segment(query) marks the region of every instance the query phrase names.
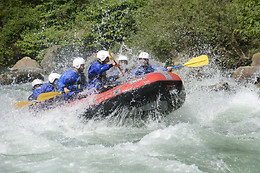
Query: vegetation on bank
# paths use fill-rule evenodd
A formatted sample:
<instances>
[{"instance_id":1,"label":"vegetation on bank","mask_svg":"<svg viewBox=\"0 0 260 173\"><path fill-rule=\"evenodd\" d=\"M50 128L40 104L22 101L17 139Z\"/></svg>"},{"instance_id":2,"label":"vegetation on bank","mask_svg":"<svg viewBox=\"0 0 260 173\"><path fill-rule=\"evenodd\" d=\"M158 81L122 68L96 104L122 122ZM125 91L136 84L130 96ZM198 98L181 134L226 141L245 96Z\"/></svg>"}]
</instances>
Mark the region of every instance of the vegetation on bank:
<instances>
[{"instance_id":1,"label":"vegetation on bank","mask_svg":"<svg viewBox=\"0 0 260 173\"><path fill-rule=\"evenodd\" d=\"M49 47L56 45L63 47L70 46L81 51L94 51L102 48L107 49L111 46L116 52L123 43L129 47L144 50L149 52L162 61L173 58L183 53L193 56L206 53L210 54L218 55L216 60L222 67L229 68L234 68L241 65L246 65L250 63L250 58L255 53L260 52L260 2L257 0L154 0L147 1L143 0L106 0L102 1L98 0L7 0L0 2L0 66L11 66L24 56L28 56L40 62L44 54Z\"/></svg>"}]
</instances>

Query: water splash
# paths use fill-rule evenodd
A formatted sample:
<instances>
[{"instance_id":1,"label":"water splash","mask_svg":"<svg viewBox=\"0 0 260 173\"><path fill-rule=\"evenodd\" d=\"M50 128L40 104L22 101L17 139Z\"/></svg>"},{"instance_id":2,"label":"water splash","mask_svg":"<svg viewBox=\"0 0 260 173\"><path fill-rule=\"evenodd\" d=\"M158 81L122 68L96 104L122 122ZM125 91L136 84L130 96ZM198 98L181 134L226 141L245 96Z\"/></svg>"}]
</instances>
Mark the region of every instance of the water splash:
<instances>
[{"instance_id":1,"label":"water splash","mask_svg":"<svg viewBox=\"0 0 260 173\"><path fill-rule=\"evenodd\" d=\"M235 83L231 78L216 67L212 63L208 66L197 68L190 68L186 67L176 70L183 80L187 94L186 101L182 107L166 116L155 119L151 118L147 120L115 117L112 115L104 119L86 120L80 116L84 106L56 108L39 114L34 114L26 109L16 110L12 107L14 102L25 100L32 93L30 84L7 86L1 86L0 94L2 99L0 118L0 148L1 158L0 171L11 172L17 171L34 172L44 169L48 172L55 170L73 171L78 170L91 170L95 172L105 171L110 172L114 171L123 172L127 169L136 172L142 170L146 172L188 172L244 172L249 169L252 173L258 171L260 136L260 116L258 88L250 85L246 87ZM209 87L221 81L229 82L230 90L213 90ZM123 117L128 113L123 111L119 114Z\"/></svg>"}]
</instances>

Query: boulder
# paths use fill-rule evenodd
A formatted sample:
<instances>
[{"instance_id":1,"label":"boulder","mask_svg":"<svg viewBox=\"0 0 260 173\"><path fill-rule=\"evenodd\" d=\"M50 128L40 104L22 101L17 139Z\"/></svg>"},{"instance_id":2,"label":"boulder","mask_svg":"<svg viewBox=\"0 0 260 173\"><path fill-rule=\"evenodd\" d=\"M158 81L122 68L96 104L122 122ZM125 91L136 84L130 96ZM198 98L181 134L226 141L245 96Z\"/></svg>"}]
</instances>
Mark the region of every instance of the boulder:
<instances>
[{"instance_id":1,"label":"boulder","mask_svg":"<svg viewBox=\"0 0 260 173\"><path fill-rule=\"evenodd\" d=\"M6 85L24 83L31 82L35 79L38 78L44 80L44 71L37 62L29 57L25 57L20 60L8 71L1 75L0 76L0 84L2 85Z\"/></svg>"},{"instance_id":2,"label":"boulder","mask_svg":"<svg viewBox=\"0 0 260 173\"><path fill-rule=\"evenodd\" d=\"M0 84L3 85L17 84L31 82L35 79L37 78L43 80L44 80L43 70L38 68L23 68L25 69L14 70L7 72L1 75L0 76Z\"/></svg>"},{"instance_id":3,"label":"boulder","mask_svg":"<svg viewBox=\"0 0 260 173\"><path fill-rule=\"evenodd\" d=\"M23 58L16 63L12 68L13 70L17 69L32 68L41 68L39 64L38 64L36 60L31 59L30 57L25 57Z\"/></svg>"},{"instance_id":4,"label":"boulder","mask_svg":"<svg viewBox=\"0 0 260 173\"><path fill-rule=\"evenodd\" d=\"M56 57L57 53L57 51L58 51L60 47L58 46L53 46L49 48L46 54L45 54L43 59L40 64L42 68L46 71L51 72L51 71L55 71L58 65L58 61Z\"/></svg>"},{"instance_id":5,"label":"boulder","mask_svg":"<svg viewBox=\"0 0 260 173\"><path fill-rule=\"evenodd\" d=\"M260 66L242 66L244 67L239 67L234 73L232 77L233 78L237 81L242 82L258 83L256 82L259 80L260 76Z\"/></svg>"},{"instance_id":6,"label":"boulder","mask_svg":"<svg viewBox=\"0 0 260 173\"><path fill-rule=\"evenodd\" d=\"M257 54L254 54L252 58L252 62L251 66L260 66L260 53L255 53Z\"/></svg>"}]
</instances>

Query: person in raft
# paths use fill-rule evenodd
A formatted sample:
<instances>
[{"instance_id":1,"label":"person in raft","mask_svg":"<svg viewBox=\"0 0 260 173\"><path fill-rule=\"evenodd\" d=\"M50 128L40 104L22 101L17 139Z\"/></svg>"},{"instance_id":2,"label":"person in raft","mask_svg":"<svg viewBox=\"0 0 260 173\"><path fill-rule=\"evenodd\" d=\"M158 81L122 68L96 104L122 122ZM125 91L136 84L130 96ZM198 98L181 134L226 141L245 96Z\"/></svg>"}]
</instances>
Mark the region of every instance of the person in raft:
<instances>
[{"instance_id":1,"label":"person in raft","mask_svg":"<svg viewBox=\"0 0 260 173\"><path fill-rule=\"evenodd\" d=\"M97 61L91 64L88 70L88 76L89 82L88 80L89 85L89 89L90 93L97 93L102 92L108 90L111 86L111 81L113 81L114 77L114 76L107 77L106 74L106 72L114 66L118 66L118 64L116 63L108 64L110 57L109 52L104 50L102 50L97 53Z\"/></svg>"},{"instance_id":2,"label":"person in raft","mask_svg":"<svg viewBox=\"0 0 260 173\"><path fill-rule=\"evenodd\" d=\"M41 94L43 93L54 92L58 92L59 90L57 85L57 81L61 75L57 73L51 73L48 77L49 82L42 85L41 88ZM56 100L61 99L61 98L59 95L54 98L49 99L48 102L50 102L50 103L54 101L54 100L58 101Z\"/></svg>"},{"instance_id":3,"label":"person in raft","mask_svg":"<svg viewBox=\"0 0 260 173\"><path fill-rule=\"evenodd\" d=\"M37 99L38 97L41 93L41 88L39 88L43 85L43 81L39 79L36 79L32 81L32 87L33 93L28 97L28 101L38 100Z\"/></svg>"},{"instance_id":4,"label":"person in raft","mask_svg":"<svg viewBox=\"0 0 260 173\"><path fill-rule=\"evenodd\" d=\"M54 92L58 92L57 80L58 80L61 75L57 73L51 73L48 77L49 82L42 85L40 89L41 89L41 93Z\"/></svg>"},{"instance_id":5,"label":"person in raft","mask_svg":"<svg viewBox=\"0 0 260 173\"><path fill-rule=\"evenodd\" d=\"M37 90L37 96L38 94L37 98L38 100L39 95L43 94L44 93L52 92L56 92L58 91L57 80L59 79L60 75L61 74L55 73L51 73L48 77L48 83L42 84ZM38 109L41 102L42 109L43 108L47 108L47 106L52 106L55 99L55 101L59 100L55 98L51 98L38 103L38 105L37 103ZM58 97L60 98L59 95Z\"/></svg>"},{"instance_id":6,"label":"person in raft","mask_svg":"<svg viewBox=\"0 0 260 173\"><path fill-rule=\"evenodd\" d=\"M118 62L119 67L122 69L122 73L118 68L114 73L115 79L118 84L122 84L130 80L131 78L131 72L128 67L128 57L124 55L119 55Z\"/></svg>"},{"instance_id":7,"label":"person in raft","mask_svg":"<svg viewBox=\"0 0 260 173\"><path fill-rule=\"evenodd\" d=\"M136 67L133 71L134 76L137 77L143 76L143 75L157 71L160 71L160 67L156 65L150 65L149 63L150 55L146 52L141 52L138 57L140 66ZM167 71L169 72L171 71L171 67L167 67Z\"/></svg>"},{"instance_id":8,"label":"person in raft","mask_svg":"<svg viewBox=\"0 0 260 173\"><path fill-rule=\"evenodd\" d=\"M83 72L85 68L85 61L83 58L79 57L78 57L73 60L73 69L68 71L64 72L57 81L58 90L64 94L64 99L67 100L71 100L75 98L77 94L87 87L87 83L86 78Z\"/></svg>"}]
</instances>

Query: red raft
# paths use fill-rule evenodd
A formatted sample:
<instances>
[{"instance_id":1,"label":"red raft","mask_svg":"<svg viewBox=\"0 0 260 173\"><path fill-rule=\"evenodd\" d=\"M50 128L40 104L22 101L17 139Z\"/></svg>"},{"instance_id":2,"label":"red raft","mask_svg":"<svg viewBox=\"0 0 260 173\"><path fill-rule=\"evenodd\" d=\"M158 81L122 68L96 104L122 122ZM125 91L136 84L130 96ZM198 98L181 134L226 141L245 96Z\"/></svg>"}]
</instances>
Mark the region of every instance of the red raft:
<instances>
[{"instance_id":1,"label":"red raft","mask_svg":"<svg viewBox=\"0 0 260 173\"><path fill-rule=\"evenodd\" d=\"M100 117L104 117L108 116L113 113L118 114L122 113L122 111L131 113L132 116L138 115L145 116L152 112L158 112L162 114L168 114L173 111L181 107L185 100L186 95L184 87L182 81L179 76L173 73L161 72L156 72L154 73L150 73L141 77L131 80L121 85L115 87L109 90L99 94L94 95L69 103L70 106L80 103L86 105L86 109L84 112L84 116L87 118Z\"/></svg>"},{"instance_id":2,"label":"red raft","mask_svg":"<svg viewBox=\"0 0 260 173\"><path fill-rule=\"evenodd\" d=\"M152 112L158 112L162 114L168 114L173 111L179 108L183 105L186 96L184 87L182 81L178 75L172 73L162 72L157 72L153 73L150 73L141 77L131 80L121 85L115 87L102 93L94 95L69 103L70 106L80 103L86 104L86 109L84 112L84 116L87 118L100 117L104 117L108 116L114 112L121 114L123 109L127 113L128 111L132 115L139 114L137 115L145 116Z\"/></svg>"}]
</instances>

